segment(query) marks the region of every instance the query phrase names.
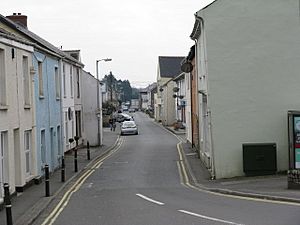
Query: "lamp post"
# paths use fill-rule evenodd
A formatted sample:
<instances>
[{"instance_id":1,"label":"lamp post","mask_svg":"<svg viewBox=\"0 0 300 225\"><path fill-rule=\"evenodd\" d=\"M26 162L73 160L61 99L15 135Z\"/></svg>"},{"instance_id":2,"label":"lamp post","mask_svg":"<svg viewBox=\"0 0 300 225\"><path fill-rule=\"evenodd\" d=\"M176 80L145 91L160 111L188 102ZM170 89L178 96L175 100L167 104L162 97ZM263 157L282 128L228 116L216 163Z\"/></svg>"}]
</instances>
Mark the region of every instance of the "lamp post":
<instances>
[{"instance_id":1,"label":"lamp post","mask_svg":"<svg viewBox=\"0 0 300 225\"><path fill-rule=\"evenodd\" d=\"M99 146L102 145L102 135L100 135L100 130L102 130L102 126L100 125L102 122L102 110L100 110L100 104L99 81L99 74L98 63L101 61L107 62L113 60L110 58L105 58L107 59L102 59L96 60L96 70L97 86L97 112L98 128L97 136L98 138L98 142Z\"/></svg>"}]
</instances>

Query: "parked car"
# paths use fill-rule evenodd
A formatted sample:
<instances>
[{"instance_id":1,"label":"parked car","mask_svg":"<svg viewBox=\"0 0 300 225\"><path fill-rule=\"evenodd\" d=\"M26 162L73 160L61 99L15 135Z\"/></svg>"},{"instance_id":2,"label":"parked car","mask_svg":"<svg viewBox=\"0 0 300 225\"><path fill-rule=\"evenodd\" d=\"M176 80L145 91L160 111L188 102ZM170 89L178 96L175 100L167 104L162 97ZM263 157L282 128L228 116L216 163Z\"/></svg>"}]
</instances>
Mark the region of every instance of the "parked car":
<instances>
[{"instance_id":1,"label":"parked car","mask_svg":"<svg viewBox=\"0 0 300 225\"><path fill-rule=\"evenodd\" d=\"M135 122L136 121L124 121L121 126L121 135L129 134L133 134L138 135L138 128Z\"/></svg>"},{"instance_id":2,"label":"parked car","mask_svg":"<svg viewBox=\"0 0 300 225\"><path fill-rule=\"evenodd\" d=\"M131 113L135 112L135 109L133 108L129 108L129 113Z\"/></svg>"},{"instance_id":3,"label":"parked car","mask_svg":"<svg viewBox=\"0 0 300 225\"><path fill-rule=\"evenodd\" d=\"M119 113L116 118L117 123L118 122L129 121L133 121L134 120L133 117L127 114L123 113Z\"/></svg>"}]
</instances>

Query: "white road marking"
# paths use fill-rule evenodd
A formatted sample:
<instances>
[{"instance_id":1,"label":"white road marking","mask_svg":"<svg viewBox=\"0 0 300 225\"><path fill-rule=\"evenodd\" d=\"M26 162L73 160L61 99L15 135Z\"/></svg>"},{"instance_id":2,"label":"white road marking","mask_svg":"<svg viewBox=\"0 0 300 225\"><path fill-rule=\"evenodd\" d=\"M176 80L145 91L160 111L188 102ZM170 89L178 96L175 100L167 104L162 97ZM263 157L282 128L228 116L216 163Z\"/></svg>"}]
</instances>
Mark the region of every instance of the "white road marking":
<instances>
[{"instance_id":1,"label":"white road marking","mask_svg":"<svg viewBox=\"0 0 300 225\"><path fill-rule=\"evenodd\" d=\"M219 222L227 224L238 225L244 225L242 224L236 223L220 219L215 218L202 215L191 212L184 210L177 210L180 212L190 215L205 219Z\"/></svg>"},{"instance_id":2,"label":"white road marking","mask_svg":"<svg viewBox=\"0 0 300 225\"><path fill-rule=\"evenodd\" d=\"M137 196L142 198L153 203L160 205L163 205L166 204L152 199L148 197L141 194L136 194Z\"/></svg>"}]
</instances>

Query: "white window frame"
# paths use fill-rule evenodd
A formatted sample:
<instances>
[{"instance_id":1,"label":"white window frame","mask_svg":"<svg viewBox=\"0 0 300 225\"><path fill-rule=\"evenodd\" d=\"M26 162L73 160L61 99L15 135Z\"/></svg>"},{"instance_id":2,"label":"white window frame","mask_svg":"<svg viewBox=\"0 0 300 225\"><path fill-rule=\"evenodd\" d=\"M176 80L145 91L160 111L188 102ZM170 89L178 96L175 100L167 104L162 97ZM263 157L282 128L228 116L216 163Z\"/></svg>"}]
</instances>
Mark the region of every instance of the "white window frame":
<instances>
[{"instance_id":1,"label":"white window frame","mask_svg":"<svg viewBox=\"0 0 300 225\"><path fill-rule=\"evenodd\" d=\"M6 106L7 104L7 96L6 83L6 77L5 60L5 51L4 49L0 49L0 107L2 106Z\"/></svg>"},{"instance_id":2,"label":"white window frame","mask_svg":"<svg viewBox=\"0 0 300 225\"><path fill-rule=\"evenodd\" d=\"M54 69L55 82L56 96L56 100L59 100L60 98L60 94L61 96L60 91L60 81L59 77L58 68L59 67L55 66Z\"/></svg>"},{"instance_id":3,"label":"white window frame","mask_svg":"<svg viewBox=\"0 0 300 225\"><path fill-rule=\"evenodd\" d=\"M65 67L65 63L63 63L63 90L64 98L66 98L66 78Z\"/></svg>"},{"instance_id":4,"label":"white window frame","mask_svg":"<svg viewBox=\"0 0 300 225\"><path fill-rule=\"evenodd\" d=\"M68 134L69 136L68 131L68 112L65 112L65 117L64 115L65 119L65 137L66 145L70 144L69 143L69 141L68 138L69 140Z\"/></svg>"},{"instance_id":5,"label":"white window frame","mask_svg":"<svg viewBox=\"0 0 300 225\"><path fill-rule=\"evenodd\" d=\"M29 65L28 56L24 55L23 54L22 63L23 83L24 99L24 105L26 106L30 106L31 102L30 101L30 88L29 69Z\"/></svg>"},{"instance_id":6,"label":"white window frame","mask_svg":"<svg viewBox=\"0 0 300 225\"><path fill-rule=\"evenodd\" d=\"M77 85L76 84L77 89L77 98L80 98L80 93L81 95L80 90L80 71L78 67L76 71L77 71L77 81L76 79Z\"/></svg>"},{"instance_id":7,"label":"white window frame","mask_svg":"<svg viewBox=\"0 0 300 225\"><path fill-rule=\"evenodd\" d=\"M43 64L40 60L38 63L38 76L39 84L38 82L39 86L39 97L42 98L44 97L44 86L43 82L44 84L43 79Z\"/></svg>"},{"instance_id":8,"label":"white window frame","mask_svg":"<svg viewBox=\"0 0 300 225\"><path fill-rule=\"evenodd\" d=\"M3 184L6 182L8 182L9 173L8 172L8 133L7 131L3 131L1 132L0 133L0 197L2 197L4 193L3 192Z\"/></svg>"},{"instance_id":9,"label":"white window frame","mask_svg":"<svg viewBox=\"0 0 300 225\"><path fill-rule=\"evenodd\" d=\"M32 171L31 159L32 155L31 156L32 152L32 134L31 130L28 130L24 132L24 145L25 163L25 174L26 178L30 177L32 175L31 171Z\"/></svg>"},{"instance_id":10,"label":"white window frame","mask_svg":"<svg viewBox=\"0 0 300 225\"><path fill-rule=\"evenodd\" d=\"M73 97L73 69L71 64L70 66L70 93L72 99Z\"/></svg>"},{"instance_id":11,"label":"white window frame","mask_svg":"<svg viewBox=\"0 0 300 225\"><path fill-rule=\"evenodd\" d=\"M46 157L47 159L46 152L46 133L45 129L42 129L40 135L41 133L40 138L41 138L40 142L40 146L41 160L42 165L40 166L44 167L46 163Z\"/></svg>"}]
</instances>

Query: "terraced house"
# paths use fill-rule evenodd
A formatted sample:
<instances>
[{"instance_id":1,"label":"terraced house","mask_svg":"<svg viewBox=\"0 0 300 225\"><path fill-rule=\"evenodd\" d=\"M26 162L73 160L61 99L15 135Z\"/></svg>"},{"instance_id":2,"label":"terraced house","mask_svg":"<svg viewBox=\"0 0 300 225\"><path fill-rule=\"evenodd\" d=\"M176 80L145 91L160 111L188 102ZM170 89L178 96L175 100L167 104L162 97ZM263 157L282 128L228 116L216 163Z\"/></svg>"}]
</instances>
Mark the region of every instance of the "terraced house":
<instances>
[{"instance_id":1,"label":"terraced house","mask_svg":"<svg viewBox=\"0 0 300 225\"><path fill-rule=\"evenodd\" d=\"M36 131L34 118L35 114L34 94L34 89L32 79L34 72L32 65L34 48L31 43L23 39L17 37L0 28L0 202L3 201L3 183L9 183L12 191L18 190L22 190L26 183L33 179L37 174L35 148L33 139Z\"/></svg>"},{"instance_id":2,"label":"terraced house","mask_svg":"<svg viewBox=\"0 0 300 225\"><path fill-rule=\"evenodd\" d=\"M12 191L21 191L32 180L39 180L44 174L44 168L47 163L52 171L60 166L60 161L65 149L72 147L64 144L69 137L81 136L81 125L82 121L80 89L82 65L78 51L62 51L27 29L27 17L20 14L15 14L7 17L0 15L0 26L3 44L0 50L1 73L0 78L1 114L0 123L1 141L0 182L9 182ZM63 102L62 98L67 96L72 100L67 110L68 130L64 129ZM68 81L61 75L68 66ZM15 84L11 74L18 78ZM68 95L63 95L67 89Z\"/></svg>"}]
</instances>

